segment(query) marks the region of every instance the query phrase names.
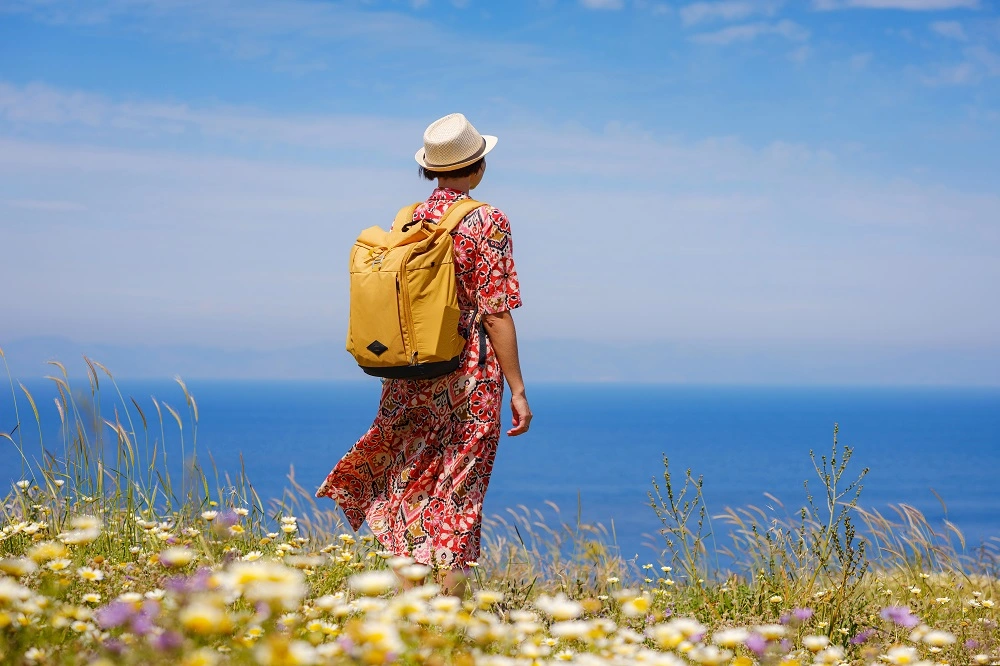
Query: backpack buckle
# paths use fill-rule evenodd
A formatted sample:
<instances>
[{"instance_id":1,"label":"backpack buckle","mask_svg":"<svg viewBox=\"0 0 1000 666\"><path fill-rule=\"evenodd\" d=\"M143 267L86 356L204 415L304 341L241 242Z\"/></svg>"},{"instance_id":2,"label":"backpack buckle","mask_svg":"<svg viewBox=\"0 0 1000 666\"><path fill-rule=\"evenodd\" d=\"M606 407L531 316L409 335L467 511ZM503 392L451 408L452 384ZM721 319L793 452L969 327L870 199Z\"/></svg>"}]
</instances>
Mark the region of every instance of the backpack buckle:
<instances>
[{"instance_id":1,"label":"backpack buckle","mask_svg":"<svg viewBox=\"0 0 1000 666\"><path fill-rule=\"evenodd\" d=\"M387 251L386 249L382 249L380 253L376 255L374 247L369 250L369 257L372 263L372 270L379 270L384 258Z\"/></svg>"}]
</instances>

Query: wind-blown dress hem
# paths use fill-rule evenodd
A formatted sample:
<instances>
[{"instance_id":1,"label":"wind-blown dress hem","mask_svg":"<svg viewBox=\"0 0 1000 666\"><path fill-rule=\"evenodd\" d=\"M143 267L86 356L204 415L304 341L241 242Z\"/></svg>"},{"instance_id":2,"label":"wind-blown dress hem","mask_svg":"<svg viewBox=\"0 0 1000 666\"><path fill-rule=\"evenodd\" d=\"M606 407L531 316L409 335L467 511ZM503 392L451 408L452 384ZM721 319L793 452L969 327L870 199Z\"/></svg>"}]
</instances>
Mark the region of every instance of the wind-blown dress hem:
<instances>
[{"instance_id":1,"label":"wind-blown dress hem","mask_svg":"<svg viewBox=\"0 0 1000 666\"><path fill-rule=\"evenodd\" d=\"M461 331L466 340L459 369L447 375L427 380L384 380L377 416L371 427L333 469L316 492L317 497L330 497L340 506L354 531L366 521L383 548L397 555L407 555L422 563L449 568L460 567L479 558L483 504L499 443L503 380L499 364L487 339L485 364L480 365L480 329L473 321L477 307L481 314L497 314L521 306L519 284L513 260L509 220L499 209L485 205L468 214L453 233ZM414 219L438 221L451 204L468 196L455 190L440 187L414 212Z\"/></svg>"}]
</instances>

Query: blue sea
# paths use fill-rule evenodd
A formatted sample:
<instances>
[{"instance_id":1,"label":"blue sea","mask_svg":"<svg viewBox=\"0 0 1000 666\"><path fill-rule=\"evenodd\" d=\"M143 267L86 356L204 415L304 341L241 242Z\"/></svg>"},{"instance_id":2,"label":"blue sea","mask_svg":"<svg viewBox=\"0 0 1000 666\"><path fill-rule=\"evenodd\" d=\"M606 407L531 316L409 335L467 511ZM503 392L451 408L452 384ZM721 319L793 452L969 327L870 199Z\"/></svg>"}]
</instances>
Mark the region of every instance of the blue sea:
<instances>
[{"instance_id":1,"label":"blue sea","mask_svg":"<svg viewBox=\"0 0 1000 666\"><path fill-rule=\"evenodd\" d=\"M923 511L937 528L946 517L961 529L971 546L1000 535L1000 389L944 388L803 388L576 385L534 385L528 394L535 417L529 435L502 439L486 503L486 514L501 514L521 504L554 518L547 501L560 506L563 518L575 523L579 506L582 519L613 527L622 555L652 562L664 545L647 494L655 477L662 482L664 453L678 482L686 469L704 477L704 495L711 515L729 507L775 507L776 497L790 514L806 500L805 480L815 494L822 490L808 454L830 455L835 424L839 424L839 442L855 450L845 480L868 468L860 505L886 513L891 505L906 504ZM376 380L347 383L321 382L189 381L188 386L199 407L198 450L203 463L209 450L220 473L237 474L242 461L259 494L265 499L280 495L292 467L298 482L311 491L370 424L376 412L380 385ZM156 417L150 395L187 415L180 386L172 382L124 382L119 384L127 402L133 396L149 417ZM52 383L28 383L40 410L46 449L62 450ZM29 406L17 389L27 451L37 456L37 430ZM16 480L21 472L18 458L8 442L1 441L3 468L0 480ZM176 423L165 411L167 448L175 460L181 459ZM0 431L9 431L15 423L9 390L0 401ZM112 418L117 396L104 381L103 418ZM186 448L190 454L192 431L185 415ZM718 520L715 524L722 545L726 545Z\"/></svg>"}]
</instances>

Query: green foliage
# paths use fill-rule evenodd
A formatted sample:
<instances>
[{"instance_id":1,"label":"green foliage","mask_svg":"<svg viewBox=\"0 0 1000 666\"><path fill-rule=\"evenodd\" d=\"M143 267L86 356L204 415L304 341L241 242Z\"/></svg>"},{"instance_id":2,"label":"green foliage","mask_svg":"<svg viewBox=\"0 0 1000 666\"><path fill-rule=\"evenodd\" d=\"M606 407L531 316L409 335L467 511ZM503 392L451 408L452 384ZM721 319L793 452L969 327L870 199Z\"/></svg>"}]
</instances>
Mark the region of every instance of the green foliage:
<instances>
[{"instance_id":1,"label":"green foliage","mask_svg":"<svg viewBox=\"0 0 1000 666\"><path fill-rule=\"evenodd\" d=\"M484 520L483 553L475 568L468 600L441 598L435 585L449 572L425 570L383 551L372 535L347 531L331 503L318 503L290 472L286 494L265 506L242 471L234 480L199 462L198 405L179 379L185 401L180 410L153 397L151 410L123 395L104 366L88 359L88 390L74 394L64 368L56 363L61 442L33 458L23 447L21 415L38 418L38 406L26 387L11 381L17 427L0 435L0 444L16 449L23 480L0 505L0 663L274 663L402 663L411 664L532 663L589 658L589 663L745 664L866 663L1000 663L997 629L997 550L987 544L967 554L961 532L949 521L938 531L913 507L896 506L897 521L858 505L866 470L850 473L851 450L834 439L831 454L811 457L821 488L815 495L807 482L804 506L789 513L774 496L768 508L749 506L709 516L702 477L686 470L679 488L665 456L662 481L655 479L648 497L666 546L658 563L623 559L615 544L614 528L582 521L580 506L568 521L553 503L544 511L523 506ZM145 634L138 625L108 623L106 609L123 605L131 616L155 608L154 628ZM905 627L882 613L885 608L907 607L919 625ZM166 452L181 449L185 458L181 479L170 477ZM717 547L712 518L726 526L730 546ZM103 413L101 387L116 397L111 414ZM166 634L178 645L167 649L157 643Z\"/></svg>"}]
</instances>

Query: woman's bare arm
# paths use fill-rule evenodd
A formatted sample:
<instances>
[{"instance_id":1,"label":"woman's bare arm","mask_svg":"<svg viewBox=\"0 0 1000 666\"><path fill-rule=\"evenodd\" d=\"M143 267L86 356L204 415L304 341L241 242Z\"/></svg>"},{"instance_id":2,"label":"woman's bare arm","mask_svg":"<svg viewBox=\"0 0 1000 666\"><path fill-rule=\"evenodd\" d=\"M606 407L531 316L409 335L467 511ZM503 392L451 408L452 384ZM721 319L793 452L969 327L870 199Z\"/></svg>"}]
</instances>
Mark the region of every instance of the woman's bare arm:
<instances>
[{"instance_id":1,"label":"woman's bare arm","mask_svg":"<svg viewBox=\"0 0 1000 666\"><path fill-rule=\"evenodd\" d=\"M483 320L487 334L496 354L503 374L511 391L511 406L513 414L513 428L506 433L510 436L515 436L525 433L529 428L532 415L526 398L525 389L520 367L516 333L513 317L508 310L497 314L486 315Z\"/></svg>"}]
</instances>

